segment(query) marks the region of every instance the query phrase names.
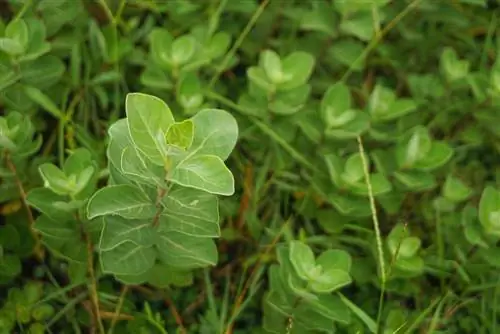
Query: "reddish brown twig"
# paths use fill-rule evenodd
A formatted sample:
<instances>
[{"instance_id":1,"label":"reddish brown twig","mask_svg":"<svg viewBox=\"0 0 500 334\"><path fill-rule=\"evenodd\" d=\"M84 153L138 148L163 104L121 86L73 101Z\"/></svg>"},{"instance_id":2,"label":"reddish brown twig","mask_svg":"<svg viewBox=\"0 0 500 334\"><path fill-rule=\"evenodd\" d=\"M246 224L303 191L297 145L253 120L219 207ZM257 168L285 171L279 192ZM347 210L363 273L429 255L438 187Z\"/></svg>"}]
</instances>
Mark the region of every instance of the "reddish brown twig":
<instances>
[{"instance_id":1,"label":"reddish brown twig","mask_svg":"<svg viewBox=\"0 0 500 334\"><path fill-rule=\"evenodd\" d=\"M26 200L27 196L22 183L18 176L17 169L11 159L9 154L7 153L5 157L5 161L8 168L12 174L20 195L22 203L27 213L27 216L30 229L31 232L35 241L34 253L36 257L39 261L43 261L44 257L44 250L41 243L39 236L36 232L33 227L35 220L31 209Z\"/></svg>"}]
</instances>

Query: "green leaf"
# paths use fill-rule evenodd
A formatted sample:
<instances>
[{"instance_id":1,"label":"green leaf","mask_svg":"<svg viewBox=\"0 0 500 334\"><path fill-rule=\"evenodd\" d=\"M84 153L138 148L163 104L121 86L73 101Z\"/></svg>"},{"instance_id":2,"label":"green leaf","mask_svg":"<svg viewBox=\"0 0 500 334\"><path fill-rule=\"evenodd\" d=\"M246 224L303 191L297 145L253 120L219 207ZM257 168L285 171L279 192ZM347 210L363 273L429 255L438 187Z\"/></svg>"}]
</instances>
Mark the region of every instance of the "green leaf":
<instances>
[{"instance_id":1,"label":"green leaf","mask_svg":"<svg viewBox=\"0 0 500 334\"><path fill-rule=\"evenodd\" d=\"M351 269L352 264L352 260L350 256L346 251L334 249L329 250L325 251L316 259L316 263L322 266L325 271L332 269L336 269L344 271L348 273Z\"/></svg>"},{"instance_id":2,"label":"green leaf","mask_svg":"<svg viewBox=\"0 0 500 334\"><path fill-rule=\"evenodd\" d=\"M443 196L449 200L455 202L460 202L464 201L472 195L472 189L466 185L459 179L455 177L450 173L447 177L442 190Z\"/></svg>"},{"instance_id":3,"label":"green leaf","mask_svg":"<svg viewBox=\"0 0 500 334\"><path fill-rule=\"evenodd\" d=\"M51 99L40 90L32 86L23 86L23 90L28 97L34 102L50 113L50 114L60 120L66 119L62 112Z\"/></svg>"},{"instance_id":4,"label":"green leaf","mask_svg":"<svg viewBox=\"0 0 500 334\"><path fill-rule=\"evenodd\" d=\"M416 163L423 159L428 155L430 150L433 145L428 129L422 126L417 126L413 131L410 137L401 142L397 150L397 158L399 166L403 168L409 168L413 167Z\"/></svg>"},{"instance_id":5,"label":"green leaf","mask_svg":"<svg viewBox=\"0 0 500 334\"><path fill-rule=\"evenodd\" d=\"M479 219L482 226L490 233L492 233L496 236L500 236L500 191L499 191L491 186L487 186L483 191L480 201L479 206Z\"/></svg>"},{"instance_id":6,"label":"green leaf","mask_svg":"<svg viewBox=\"0 0 500 334\"><path fill-rule=\"evenodd\" d=\"M31 190L27 195L26 199L30 206L35 208L44 214L56 220L66 220L71 217L72 213L63 211L60 208L62 203L66 203L67 199L66 196L62 196L55 193L49 189L45 188L36 188Z\"/></svg>"},{"instance_id":7,"label":"green leaf","mask_svg":"<svg viewBox=\"0 0 500 334\"><path fill-rule=\"evenodd\" d=\"M343 287L351 283L352 280L348 272L341 270L333 269L323 271L321 275L309 281L309 285L310 289L317 293L330 293Z\"/></svg>"},{"instance_id":8,"label":"green leaf","mask_svg":"<svg viewBox=\"0 0 500 334\"><path fill-rule=\"evenodd\" d=\"M270 82L269 82L265 72L261 67L249 67L247 70L247 76L250 81L258 87L269 93L271 93L275 91L275 86Z\"/></svg>"},{"instance_id":9,"label":"green leaf","mask_svg":"<svg viewBox=\"0 0 500 334\"><path fill-rule=\"evenodd\" d=\"M238 125L234 117L229 113L223 110L217 109L203 109L190 119L194 124L194 130L193 141L189 151L198 154L205 154L214 155L225 161L229 156L236 144L238 137Z\"/></svg>"},{"instance_id":10,"label":"green leaf","mask_svg":"<svg viewBox=\"0 0 500 334\"><path fill-rule=\"evenodd\" d=\"M189 149L192 144L194 135L194 122L191 120L187 120L172 124L169 128L166 135L166 139L168 144L177 146L184 150Z\"/></svg>"},{"instance_id":11,"label":"green leaf","mask_svg":"<svg viewBox=\"0 0 500 334\"><path fill-rule=\"evenodd\" d=\"M133 219L128 219L118 216L105 216L100 238L99 247L100 251L104 251L111 250L124 243L131 243L146 247L152 247L156 241L156 232L152 225L153 225L153 220Z\"/></svg>"},{"instance_id":12,"label":"green leaf","mask_svg":"<svg viewBox=\"0 0 500 334\"><path fill-rule=\"evenodd\" d=\"M280 90L289 90L295 88L304 84L308 81L313 71L315 63L315 58L311 54L301 51L297 51L292 53L283 59L282 64L282 70L284 74L286 81L280 84L279 87Z\"/></svg>"},{"instance_id":13,"label":"green leaf","mask_svg":"<svg viewBox=\"0 0 500 334\"><path fill-rule=\"evenodd\" d=\"M131 139L140 151L141 151L155 164L160 165L164 165L164 153L159 138L163 138L167 132L169 127L174 123L174 118L168 106L160 99L150 95L139 93L128 93L126 99L126 111Z\"/></svg>"},{"instance_id":14,"label":"green leaf","mask_svg":"<svg viewBox=\"0 0 500 334\"><path fill-rule=\"evenodd\" d=\"M149 199L147 195L139 188L132 185L125 184L121 185L107 186L98 190L90 199L87 206L87 215L88 219L93 219L93 218L105 215L118 215L128 219L151 219L155 216L157 209L153 201Z\"/></svg>"},{"instance_id":15,"label":"green leaf","mask_svg":"<svg viewBox=\"0 0 500 334\"><path fill-rule=\"evenodd\" d=\"M64 63L61 59L53 55L45 55L33 61L23 62L20 69L22 76L22 83L31 86L33 86L39 89L47 89L60 81L66 70Z\"/></svg>"},{"instance_id":16,"label":"green leaf","mask_svg":"<svg viewBox=\"0 0 500 334\"><path fill-rule=\"evenodd\" d=\"M337 24L337 18L334 13L326 2L311 2L313 9L305 13L300 16L300 27L302 30L323 32L327 34L331 37L335 36L337 32L336 28Z\"/></svg>"},{"instance_id":17,"label":"green leaf","mask_svg":"<svg viewBox=\"0 0 500 334\"><path fill-rule=\"evenodd\" d=\"M345 324L349 324L351 320L351 315L348 308L344 304L338 296L327 294L320 294L317 300L307 301L305 302L308 304L317 312L324 316L337 322Z\"/></svg>"},{"instance_id":18,"label":"green leaf","mask_svg":"<svg viewBox=\"0 0 500 334\"><path fill-rule=\"evenodd\" d=\"M213 155L197 155L189 154L186 158L180 161L167 176L168 180L180 185L206 191L210 193L228 196L232 195L235 191L234 184L234 178L231 172L225 165L223 161L220 157Z\"/></svg>"},{"instance_id":19,"label":"green leaf","mask_svg":"<svg viewBox=\"0 0 500 334\"><path fill-rule=\"evenodd\" d=\"M301 279L305 280L309 280L311 273L315 268L315 258L313 253L309 246L299 241L292 241L290 244L289 254L290 258L289 258L297 274Z\"/></svg>"},{"instance_id":20,"label":"green leaf","mask_svg":"<svg viewBox=\"0 0 500 334\"><path fill-rule=\"evenodd\" d=\"M360 153L354 153L346 160L343 173L341 175L342 180L348 183L354 183L364 178L364 170L362 157ZM369 158L365 155L365 161L369 162ZM368 168L369 170L369 165Z\"/></svg>"},{"instance_id":21,"label":"green leaf","mask_svg":"<svg viewBox=\"0 0 500 334\"><path fill-rule=\"evenodd\" d=\"M456 81L463 78L468 75L469 71L470 65L469 61L459 59L455 50L449 47L445 47L441 55L440 62L440 68L446 79L450 82Z\"/></svg>"},{"instance_id":22,"label":"green leaf","mask_svg":"<svg viewBox=\"0 0 500 334\"><path fill-rule=\"evenodd\" d=\"M375 31L375 24L374 19L371 12L356 12L349 16L348 18L344 19L340 25L341 32L355 36L361 40L366 41L370 41Z\"/></svg>"},{"instance_id":23,"label":"green leaf","mask_svg":"<svg viewBox=\"0 0 500 334\"><path fill-rule=\"evenodd\" d=\"M339 293L339 296L345 305L364 323L371 333L377 333L377 330L378 326L376 322L358 306L343 295Z\"/></svg>"},{"instance_id":24,"label":"green leaf","mask_svg":"<svg viewBox=\"0 0 500 334\"><path fill-rule=\"evenodd\" d=\"M157 249L159 259L167 265L180 269L193 269L216 265L218 258L217 249L214 242L208 238L202 238L194 237L181 233L173 231L166 233L158 233Z\"/></svg>"},{"instance_id":25,"label":"green leaf","mask_svg":"<svg viewBox=\"0 0 500 334\"><path fill-rule=\"evenodd\" d=\"M29 32L28 27L26 23L23 19L18 19L16 20L12 20L7 26L5 30L5 35L6 39L10 40L17 47L13 48L9 48L5 49L1 47L3 50L12 55L17 55L21 54L25 52L28 46L29 38Z\"/></svg>"},{"instance_id":26,"label":"green leaf","mask_svg":"<svg viewBox=\"0 0 500 334\"><path fill-rule=\"evenodd\" d=\"M431 147L425 156L420 159L414 164L414 168L424 171L430 171L440 167L447 163L453 155L453 149L445 142L433 142Z\"/></svg>"},{"instance_id":27,"label":"green leaf","mask_svg":"<svg viewBox=\"0 0 500 334\"><path fill-rule=\"evenodd\" d=\"M171 63L170 54L171 56L171 47L173 40L172 36L167 29L161 28L153 28L149 35L149 38L151 57L155 63L163 69L170 69Z\"/></svg>"},{"instance_id":28,"label":"green leaf","mask_svg":"<svg viewBox=\"0 0 500 334\"><path fill-rule=\"evenodd\" d=\"M160 217L159 231L168 234L172 231L174 231L195 237L220 237L218 200L215 195L194 189L178 187L174 186L162 200L163 210Z\"/></svg>"},{"instance_id":29,"label":"green leaf","mask_svg":"<svg viewBox=\"0 0 500 334\"><path fill-rule=\"evenodd\" d=\"M177 94L177 99L181 106L186 109L188 114L194 113L195 109L199 108L203 103L204 98L201 83L196 73L190 72L186 72L179 80Z\"/></svg>"},{"instance_id":30,"label":"green leaf","mask_svg":"<svg viewBox=\"0 0 500 334\"><path fill-rule=\"evenodd\" d=\"M124 242L109 250L101 251L101 265L104 273L110 273L116 275L137 275L145 272L152 268L156 259L155 251L153 247L140 245L129 241Z\"/></svg>"},{"instance_id":31,"label":"green leaf","mask_svg":"<svg viewBox=\"0 0 500 334\"><path fill-rule=\"evenodd\" d=\"M328 51L328 56L336 63L342 63L345 67L352 68L353 71L361 71L364 67L364 58L359 55L363 55L364 49L364 44L358 41L350 39L341 39L336 41Z\"/></svg>"},{"instance_id":32,"label":"green leaf","mask_svg":"<svg viewBox=\"0 0 500 334\"><path fill-rule=\"evenodd\" d=\"M208 56L212 59L218 58L224 55L228 49L231 41L231 37L228 33L220 31L214 34L206 50Z\"/></svg>"},{"instance_id":33,"label":"green leaf","mask_svg":"<svg viewBox=\"0 0 500 334\"><path fill-rule=\"evenodd\" d=\"M283 74L281 62L279 55L275 52L271 50L264 50L261 54L260 62L267 76L271 82L278 85L282 82L286 80L286 76Z\"/></svg>"},{"instance_id":34,"label":"green leaf","mask_svg":"<svg viewBox=\"0 0 500 334\"><path fill-rule=\"evenodd\" d=\"M368 114L357 110L353 110L354 113L352 115L350 112L343 115L341 123L345 123L341 127L333 128L326 128L325 135L330 138L340 140L351 139L355 138L369 129L370 125L370 118Z\"/></svg>"},{"instance_id":35,"label":"green leaf","mask_svg":"<svg viewBox=\"0 0 500 334\"><path fill-rule=\"evenodd\" d=\"M419 238L415 237L407 237L409 238L404 238L401 242L398 255L398 260L400 258L399 257L408 258L413 257L417 252L421 245L421 241Z\"/></svg>"},{"instance_id":36,"label":"green leaf","mask_svg":"<svg viewBox=\"0 0 500 334\"><path fill-rule=\"evenodd\" d=\"M433 189L436 185L436 180L433 174L427 172L419 171L409 171L407 172L396 172L393 174L394 178L402 184L408 189L416 192L420 191L424 191Z\"/></svg>"},{"instance_id":37,"label":"green leaf","mask_svg":"<svg viewBox=\"0 0 500 334\"><path fill-rule=\"evenodd\" d=\"M64 172L54 165L50 163L45 163L39 166L39 172L44 182L44 186L48 188L54 192L59 195L68 195L72 193L74 189L74 184L71 184Z\"/></svg>"},{"instance_id":38,"label":"green leaf","mask_svg":"<svg viewBox=\"0 0 500 334\"><path fill-rule=\"evenodd\" d=\"M171 46L171 61L173 66L177 66L182 65L188 62L193 56L195 52L196 41L193 36L188 35L184 35L174 40Z\"/></svg>"},{"instance_id":39,"label":"green leaf","mask_svg":"<svg viewBox=\"0 0 500 334\"><path fill-rule=\"evenodd\" d=\"M161 90L168 90L172 89L174 85L171 79L167 73L162 68L157 65L152 63L148 63L146 67L142 73L140 77L140 81L144 86L153 88Z\"/></svg>"},{"instance_id":40,"label":"green leaf","mask_svg":"<svg viewBox=\"0 0 500 334\"><path fill-rule=\"evenodd\" d=\"M306 84L290 90L279 92L275 95L274 99L268 104L269 109L272 113L282 115L290 115L296 113L304 107L309 97L311 90L311 86L308 84Z\"/></svg>"},{"instance_id":41,"label":"green leaf","mask_svg":"<svg viewBox=\"0 0 500 334\"><path fill-rule=\"evenodd\" d=\"M345 84L339 82L329 88L324 95L321 104L321 114L328 127L340 127L351 121L355 118L355 111L350 110L352 102L350 92L348 88Z\"/></svg>"}]
</instances>

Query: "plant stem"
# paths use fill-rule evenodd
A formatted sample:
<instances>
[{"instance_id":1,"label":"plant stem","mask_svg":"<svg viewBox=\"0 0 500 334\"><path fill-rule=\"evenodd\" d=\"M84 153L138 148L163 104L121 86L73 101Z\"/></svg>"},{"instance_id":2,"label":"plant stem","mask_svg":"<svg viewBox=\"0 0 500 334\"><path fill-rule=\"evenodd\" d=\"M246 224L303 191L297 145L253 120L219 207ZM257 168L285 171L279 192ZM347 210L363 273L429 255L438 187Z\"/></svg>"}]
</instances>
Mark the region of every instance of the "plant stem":
<instances>
[{"instance_id":1,"label":"plant stem","mask_svg":"<svg viewBox=\"0 0 500 334\"><path fill-rule=\"evenodd\" d=\"M220 76L224 68L240 46L245 38L251 30L262 13L270 1L271 0L264 0L257 9L254 13L241 33L231 49L227 52L223 60L215 74L210 81L208 85L208 89L210 90L216 82Z\"/></svg>"},{"instance_id":2,"label":"plant stem","mask_svg":"<svg viewBox=\"0 0 500 334\"><path fill-rule=\"evenodd\" d=\"M249 276L241 292L237 297L234 305L230 319L234 319L234 318L242 304L246 293L249 288L253 278L262 264L263 258L267 256L277 243L281 237L282 233L289 224L289 220L287 220L282 227L265 251L258 259ZM230 321L226 329L225 334L231 334L234 322Z\"/></svg>"},{"instance_id":3,"label":"plant stem","mask_svg":"<svg viewBox=\"0 0 500 334\"><path fill-rule=\"evenodd\" d=\"M122 307L125 299L125 297L129 289L129 286L125 285L124 285L121 293L119 299L118 303L115 309L115 311L113 317L111 321L111 325L108 331L108 334L112 334L120 313Z\"/></svg>"},{"instance_id":4,"label":"plant stem","mask_svg":"<svg viewBox=\"0 0 500 334\"><path fill-rule=\"evenodd\" d=\"M178 331L182 334L187 334L187 332L183 324L183 321L175 305L170 297L166 291L165 294L165 301L169 308L178 326Z\"/></svg>"},{"instance_id":5,"label":"plant stem","mask_svg":"<svg viewBox=\"0 0 500 334\"><path fill-rule=\"evenodd\" d=\"M98 293L97 280L95 276L93 254L93 246L90 237L87 232L84 232L84 238L86 242L87 248L87 268L90 278L91 282L89 290L91 302L93 310L95 321L98 325L100 333L104 334L105 332L104 327L101 320L100 309L98 297Z\"/></svg>"},{"instance_id":6,"label":"plant stem","mask_svg":"<svg viewBox=\"0 0 500 334\"><path fill-rule=\"evenodd\" d=\"M161 188L159 191L158 196L156 202L157 211L153 219L153 227L157 227L159 223L160 216L163 209L161 202L162 200L166 195L168 191L168 188Z\"/></svg>"},{"instance_id":7,"label":"plant stem","mask_svg":"<svg viewBox=\"0 0 500 334\"><path fill-rule=\"evenodd\" d=\"M27 196L22 183L18 175L16 166L12 161L8 151L5 156L5 161L8 168L12 174L20 195L21 196L21 200L26 211L30 230L35 241L34 253L38 260L42 262L44 257L44 251L40 239L38 235L35 231L33 226L35 221L33 214L30 207L27 202Z\"/></svg>"},{"instance_id":8,"label":"plant stem","mask_svg":"<svg viewBox=\"0 0 500 334\"><path fill-rule=\"evenodd\" d=\"M358 143L358 147L361 157L365 179L367 187L372 217L376 238L377 247L379 259L379 267L381 283L381 292L379 302L379 308L377 318L377 332L380 327L381 315L383 306L384 292L385 294L386 277L384 257L383 246L379 223L377 214L375 201L369 173L368 164L365 153L361 137L359 135L357 138Z\"/></svg>"}]
</instances>

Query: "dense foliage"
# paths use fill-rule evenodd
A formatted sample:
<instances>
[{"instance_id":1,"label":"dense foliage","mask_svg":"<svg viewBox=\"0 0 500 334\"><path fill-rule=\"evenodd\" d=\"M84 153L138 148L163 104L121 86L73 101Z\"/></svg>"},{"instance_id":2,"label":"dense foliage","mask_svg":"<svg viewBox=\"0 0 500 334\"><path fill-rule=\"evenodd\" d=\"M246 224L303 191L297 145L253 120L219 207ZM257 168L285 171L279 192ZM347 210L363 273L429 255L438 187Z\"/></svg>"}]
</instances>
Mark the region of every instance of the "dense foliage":
<instances>
[{"instance_id":1,"label":"dense foliage","mask_svg":"<svg viewBox=\"0 0 500 334\"><path fill-rule=\"evenodd\" d=\"M0 0L0 215L0 333L477 333L496 333L500 303L500 247L500 47L498 2L482 0L171 0Z\"/></svg>"}]
</instances>

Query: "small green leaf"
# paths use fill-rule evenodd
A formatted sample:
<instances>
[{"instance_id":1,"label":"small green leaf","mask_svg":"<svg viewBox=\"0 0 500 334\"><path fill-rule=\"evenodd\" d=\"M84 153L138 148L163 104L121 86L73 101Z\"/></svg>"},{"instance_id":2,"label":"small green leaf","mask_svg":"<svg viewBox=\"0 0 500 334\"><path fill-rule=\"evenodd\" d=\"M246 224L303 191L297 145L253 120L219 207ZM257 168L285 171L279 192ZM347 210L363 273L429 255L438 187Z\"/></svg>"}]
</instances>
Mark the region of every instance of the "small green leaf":
<instances>
[{"instance_id":1,"label":"small green leaf","mask_svg":"<svg viewBox=\"0 0 500 334\"><path fill-rule=\"evenodd\" d=\"M196 74L192 72L186 72L179 80L177 95L177 99L181 106L186 109L188 114L194 113L194 110L200 107L203 103L203 99L204 99L200 80Z\"/></svg>"},{"instance_id":2,"label":"small green leaf","mask_svg":"<svg viewBox=\"0 0 500 334\"><path fill-rule=\"evenodd\" d=\"M7 52L12 55L17 55L21 54L25 52L28 46L29 38L29 32L28 27L26 23L23 19L18 19L16 20L12 20L7 26L5 30L5 35L6 39L11 40L16 46L16 48L11 48L5 49L3 50Z\"/></svg>"},{"instance_id":3,"label":"small green leaf","mask_svg":"<svg viewBox=\"0 0 500 334\"><path fill-rule=\"evenodd\" d=\"M70 182L67 177L59 168L52 164L48 163L45 163L39 166L39 172L41 176L44 181L44 187L48 188L57 194L62 195L67 195L73 192L74 188Z\"/></svg>"},{"instance_id":4,"label":"small green leaf","mask_svg":"<svg viewBox=\"0 0 500 334\"><path fill-rule=\"evenodd\" d=\"M344 33L349 34L355 36L361 40L366 41L370 41L375 31L375 25L374 18L371 12L355 12L347 18L342 21L340 28Z\"/></svg>"},{"instance_id":5,"label":"small green leaf","mask_svg":"<svg viewBox=\"0 0 500 334\"><path fill-rule=\"evenodd\" d=\"M346 161L343 172L341 175L342 180L348 183L355 183L360 180L364 177L364 170L362 157L360 153L355 153L350 156ZM365 156L365 161L369 162L369 158ZM369 170L369 165L368 168Z\"/></svg>"},{"instance_id":6,"label":"small green leaf","mask_svg":"<svg viewBox=\"0 0 500 334\"><path fill-rule=\"evenodd\" d=\"M126 112L128 120L130 135L137 148L141 151L154 163L160 165L164 165L164 155L161 144L158 138L164 137L167 132L169 127L174 123L174 118L168 106L160 99L150 95L139 93L128 93L126 99Z\"/></svg>"},{"instance_id":7,"label":"small green leaf","mask_svg":"<svg viewBox=\"0 0 500 334\"><path fill-rule=\"evenodd\" d=\"M343 287L351 283L352 280L348 272L342 270L334 269L329 269L331 270L326 270L318 277L308 282L310 289L317 293L330 293Z\"/></svg>"},{"instance_id":8,"label":"small green leaf","mask_svg":"<svg viewBox=\"0 0 500 334\"><path fill-rule=\"evenodd\" d=\"M425 156L420 159L414 164L414 168L424 171L430 171L440 167L447 163L453 155L453 149L445 142L433 142L431 147Z\"/></svg>"},{"instance_id":9,"label":"small green leaf","mask_svg":"<svg viewBox=\"0 0 500 334\"><path fill-rule=\"evenodd\" d=\"M393 175L396 179L408 189L415 192L422 191L431 190L437 185L435 177L431 173L420 171L409 171L405 172L395 172Z\"/></svg>"},{"instance_id":10,"label":"small green leaf","mask_svg":"<svg viewBox=\"0 0 500 334\"><path fill-rule=\"evenodd\" d=\"M330 138L340 140L351 139L355 138L369 129L370 125L370 117L367 113L356 110L353 110L352 113L349 111L343 115L341 120L342 126L334 128L326 128L325 135Z\"/></svg>"},{"instance_id":11,"label":"small green leaf","mask_svg":"<svg viewBox=\"0 0 500 334\"><path fill-rule=\"evenodd\" d=\"M313 253L309 246L299 241L292 241L290 244L290 248L289 252L290 260L297 274L301 279L305 280L309 280L312 271L314 271L315 265L315 258Z\"/></svg>"},{"instance_id":12,"label":"small green leaf","mask_svg":"<svg viewBox=\"0 0 500 334\"><path fill-rule=\"evenodd\" d=\"M193 36L188 35L184 35L174 40L171 46L171 61L173 64L173 66L177 66L182 65L188 62L193 56L195 52L196 41Z\"/></svg>"},{"instance_id":13,"label":"small green leaf","mask_svg":"<svg viewBox=\"0 0 500 334\"><path fill-rule=\"evenodd\" d=\"M344 271L348 273L351 269L352 264L352 260L350 256L346 251L334 249L329 250L325 251L316 259L316 264L321 265L324 270L327 271L331 269L336 269Z\"/></svg>"},{"instance_id":14,"label":"small green leaf","mask_svg":"<svg viewBox=\"0 0 500 334\"><path fill-rule=\"evenodd\" d=\"M171 53L171 47L173 40L172 36L167 29L161 28L153 28L149 35L150 50L153 61L163 69L168 70L170 69L171 63L170 55Z\"/></svg>"},{"instance_id":15,"label":"small green leaf","mask_svg":"<svg viewBox=\"0 0 500 334\"><path fill-rule=\"evenodd\" d=\"M440 62L440 68L445 77L450 82L456 81L465 77L469 72L470 65L469 61L459 59L455 50L447 46L443 51L441 55Z\"/></svg>"},{"instance_id":16,"label":"small green leaf","mask_svg":"<svg viewBox=\"0 0 500 334\"><path fill-rule=\"evenodd\" d=\"M250 81L258 87L269 93L273 93L275 90L275 86L270 82L269 82L265 72L261 67L249 67L247 70L247 76Z\"/></svg>"},{"instance_id":17,"label":"small green leaf","mask_svg":"<svg viewBox=\"0 0 500 334\"><path fill-rule=\"evenodd\" d=\"M289 90L297 87L306 83L311 75L315 64L315 59L311 54L301 51L297 51L292 53L283 59L282 64L282 70L287 80L279 85L279 89L284 90Z\"/></svg>"},{"instance_id":18,"label":"small green leaf","mask_svg":"<svg viewBox=\"0 0 500 334\"><path fill-rule=\"evenodd\" d=\"M354 111L350 110L352 102L350 92L347 86L342 83L336 83L327 90L321 102L321 110L322 116L326 123L330 127L339 127L347 123L355 118L355 114Z\"/></svg>"},{"instance_id":19,"label":"small green leaf","mask_svg":"<svg viewBox=\"0 0 500 334\"><path fill-rule=\"evenodd\" d=\"M169 128L166 135L166 139L168 144L177 146L185 150L189 149L193 141L194 133L194 124L192 120L187 120L172 124Z\"/></svg>"},{"instance_id":20,"label":"small green leaf","mask_svg":"<svg viewBox=\"0 0 500 334\"><path fill-rule=\"evenodd\" d=\"M414 256L417 252L421 245L421 241L419 238L413 237L409 237L402 240L399 248L398 257L409 258Z\"/></svg>"},{"instance_id":21,"label":"small green leaf","mask_svg":"<svg viewBox=\"0 0 500 334\"><path fill-rule=\"evenodd\" d=\"M62 112L50 98L37 88L30 86L24 86L23 89L26 94L31 100L39 105L55 117L60 120L64 120L65 118Z\"/></svg>"},{"instance_id":22,"label":"small green leaf","mask_svg":"<svg viewBox=\"0 0 500 334\"><path fill-rule=\"evenodd\" d=\"M479 219L482 226L490 233L492 233L497 236L500 236L500 191L499 191L491 186L487 186L483 191L480 201L479 206Z\"/></svg>"},{"instance_id":23,"label":"small green leaf","mask_svg":"<svg viewBox=\"0 0 500 334\"><path fill-rule=\"evenodd\" d=\"M472 194L472 189L466 185L459 179L450 174L449 174L446 179L442 192L444 197L454 202L461 202L469 198Z\"/></svg>"},{"instance_id":24,"label":"small green leaf","mask_svg":"<svg viewBox=\"0 0 500 334\"><path fill-rule=\"evenodd\" d=\"M427 156L432 146L432 140L429 133L428 129L422 126L418 126L412 133L410 137L399 145L397 152L397 157L399 166L405 168L410 168L419 161Z\"/></svg>"},{"instance_id":25,"label":"small green leaf","mask_svg":"<svg viewBox=\"0 0 500 334\"><path fill-rule=\"evenodd\" d=\"M267 76L272 83L279 85L281 82L286 80L282 68L281 61L279 55L275 52L271 50L266 50L261 53L261 57L260 62Z\"/></svg>"}]
</instances>

